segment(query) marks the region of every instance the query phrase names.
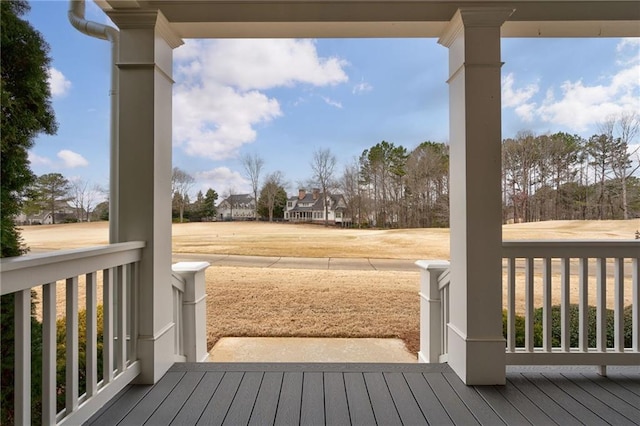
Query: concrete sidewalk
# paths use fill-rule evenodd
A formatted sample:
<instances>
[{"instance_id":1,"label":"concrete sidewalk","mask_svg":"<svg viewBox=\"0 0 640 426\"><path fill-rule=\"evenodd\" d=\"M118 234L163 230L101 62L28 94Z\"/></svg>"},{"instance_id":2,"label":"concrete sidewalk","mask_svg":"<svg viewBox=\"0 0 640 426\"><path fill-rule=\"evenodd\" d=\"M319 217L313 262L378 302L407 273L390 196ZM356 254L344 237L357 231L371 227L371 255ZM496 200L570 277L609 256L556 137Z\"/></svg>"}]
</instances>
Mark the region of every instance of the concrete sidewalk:
<instances>
[{"instance_id":1,"label":"concrete sidewalk","mask_svg":"<svg viewBox=\"0 0 640 426\"><path fill-rule=\"evenodd\" d=\"M258 338L240 337L227 337L219 340L210 352L208 361L213 362L287 362L366 363L370 362L381 363L417 363L417 356L412 354L407 351L403 341L399 339L364 338L280 338L262 337Z\"/></svg>"},{"instance_id":2,"label":"concrete sidewalk","mask_svg":"<svg viewBox=\"0 0 640 426\"><path fill-rule=\"evenodd\" d=\"M207 261L213 266L227 266L268 268L307 269L348 270L372 270L395 271L410 271L415 272L419 270L415 265L415 260L397 259L355 258L315 258L293 257L255 256L227 255L192 253L173 253L173 262L190 261Z\"/></svg>"}]
</instances>

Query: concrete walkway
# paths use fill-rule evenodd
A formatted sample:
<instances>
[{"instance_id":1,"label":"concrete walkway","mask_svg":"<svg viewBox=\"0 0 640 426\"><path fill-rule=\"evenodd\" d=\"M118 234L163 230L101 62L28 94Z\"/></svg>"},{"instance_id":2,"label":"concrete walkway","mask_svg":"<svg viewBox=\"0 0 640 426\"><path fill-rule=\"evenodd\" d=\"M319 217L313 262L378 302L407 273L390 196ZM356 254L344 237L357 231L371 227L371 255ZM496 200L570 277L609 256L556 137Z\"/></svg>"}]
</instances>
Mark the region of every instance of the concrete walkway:
<instances>
[{"instance_id":1,"label":"concrete walkway","mask_svg":"<svg viewBox=\"0 0 640 426\"><path fill-rule=\"evenodd\" d=\"M219 340L210 352L208 361L213 362L310 362L367 363L371 362L380 363L417 363L417 356L409 353L401 339L366 338L269 338L227 337Z\"/></svg>"},{"instance_id":2,"label":"concrete walkway","mask_svg":"<svg viewBox=\"0 0 640 426\"><path fill-rule=\"evenodd\" d=\"M415 272L420 270L415 266L415 260L397 259L353 258L313 258L291 257L253 256L229 255L203 254L197 253L173 253L173 262L190 261L207 261L213 266L227 266L268 268L307 269L352 270L410 271Z\"/></svg>"}]
</instances>

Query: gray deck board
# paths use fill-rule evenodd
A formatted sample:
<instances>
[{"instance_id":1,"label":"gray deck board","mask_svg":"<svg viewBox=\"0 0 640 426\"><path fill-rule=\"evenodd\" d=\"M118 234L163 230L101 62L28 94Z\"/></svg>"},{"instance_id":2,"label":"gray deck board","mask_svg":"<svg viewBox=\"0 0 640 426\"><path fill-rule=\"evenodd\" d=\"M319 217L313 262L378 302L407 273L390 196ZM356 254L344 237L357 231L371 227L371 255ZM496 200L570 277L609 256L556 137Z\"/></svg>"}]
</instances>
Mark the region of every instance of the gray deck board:
<instances>
[{"instance_id":1,"label":"gray deck board","mask_svg":"<svg viewBox=\"0 0 640 426\"><path fill-rule=\"evenodd\" d=\"M446 425L454 425L449 415L438 398L422 375L422 374L408 374L404 374L405 379L421 410L429 424Z\"/></svg>"},{"instance_id":2,"label":"gray deck board","mask_svg":"<svg viewBox=\"0 0 640 426\"><path fill-rule=\"evenodd\" d=\"M239 388L240 383L245 373L239 372L226 372L219 385L197 423L197 425L221 425Z\"/></svg>"},{"instance_id":3,"label":"gray deck board","mask_svg":"<svg viewBox=\"0 0 640 426\"><path fill-rule=\"evenodd\" d=\"M578 401L592 412L596 414L608 423L617 424L631 424L628 419L604 402L595 397L572 381L567 379L565 376L559 373L543 373L549 379L556 382L563 379L563 385L562 390L567 393L570 393L572 397Z\"/></svg>"},{"instance_id":4,"label":"gray deck board","mask_svg":"<svg viewBox=\"0 0 640 426\"><path fill-rule=\"evenodd\" d=\"M587 377L588 379L597 384L604 389L608 390L611 393L635 407L640 407L640 396L632 392L628 389L621 385L617 382L608 377L594 376L596 377Z\"/></svg>"},{"instance_id":5,"label":"gray deck board","mask_svg":"<svg viewBox=\"0 0 640 426\"><path fill-rule=\"evenodd\" d=\"M500 417L486 402L479 394L475 388L466 386L458 376L452 372L445 372L443 376L461 399L462 399L467 407L473 414L476 419L480 424L490 426L505 424Z\"/></svg>"},{"instance_id":6,"label":"gray deck board","mask_svg":"<svg viewBox=\"0 0 640 426\"><path fill-rule=\"evenodd\" d=\"M272 425L275 420L276 413L283 376L283 372L278 372L266 371L264 374L249 421L249 425Z\"/></svg>"},{"instance_id":7,"label":"gray deck board","mask_svg":"<svg viewBox=\"0 0 640 426\"><path fill-rule=\"evenodd\" d=\"M192 425L196 424L205 408L214 394L221 381L223 376L223 372L210 372L205 374L174 419L171 424L176 425Z\"/></svg>"},{"instance_id":8,"label":"gray deck board","mask_svg":"<svg viewBox=\"0 0 640 426\"><path fill-rule=\"evenodd\" d=\"M323 373L319 372L304 373L303 382L301 408L300 423L306 425L325 425L324 383Z\"/></svg>"},{"instance_id":9,"label":"gray deck board","mask_svg":"<svg viewBox=\"0 0 640 426\"><path fill-rule=\"evenodd\" d=\"M399 373L384 373L385 379L401 420L404 425L424 424L426 420L411 391L403 375Z\"/></svg>"},{"instance_id":10,"label":"gray deck board","mask_svg":"<svg viewBox=\"0 0 640 426\"><path fill-rule=\"evenodd\" d=\"M153 386L132 386L122 391L116 401L100 414L101 414L94 422L90 422L91 425L100 426L108 426L118 424L138 402L142 400L147 393L153 389Z\"/></svg>"},{"instance_id":11,"label":"gray deck board","mask_svg":"<svg viewBox=\"0 0 640 426\"><path fill-rule=\"evenodd\" d=\"M583 424L552 399L533 384L526 378L519 374L514 374L509 377L509 383L519 390L553 419L555 423L565 426L575 426Z\"/></svg>"},{"instance_id":12,"label":"gray deck board","mask_svg":"<svg viewBox=\"0 0 640 426\"><path fill-rule=\"evenodd\" d=\"M431 387L436 396L440 401L450 417L455 424L461 424L470 425L479 423L472 413L454 390L446 379L441 375L424 374L423 376Z\"/></svg>"},{"instance_id":13,"label":"gray deck board","mask_svg":"<svg viewBox=\"0 0 640 426\"><path fill-rule=\"evenodd\" d=\"M353 373L351 372L344 375L345 382L345 386L350 413L351 420L351 424L356 425L362 425L367 426L376 424L373 411L362 373Z\"/></svg>"},{"instance_id":14,"label":"gray deck board","mask_svg":"<svg viewBox=\"0 0 640 426\"><path fill-rule=\"evenodd\" d=\"M158 382L132 410L121 420L120 424L125 425L133 425L144 424L162 404L183 377L185 373L175 372L167 372Z\"/></svg>"},{"instance_id":15,"label":"gray deck board","mask_svg":"<svg viewBox=\"0 0 640 426\"><path fill-rule=\"evenodd\" d=\"M170 398L168 398L162 403L148 420L147 423L157 426L169 425L176 416L198 384L203 379L205 373L199 372L186 372L180 381L175 387Z\"/></svg>"},{"instance_id":16,"label":"gray deck board","mask_svg":"<svg viewBox=\"0 0 640 426\"><path fill-rule=\"evenodd\" d=\"M603 419L589 410L579 402L573 398L564 391L564 381L561 388L540 373L527 373L525 376L551 399L557 401L558 404L564 407L583 424L594 425L606 424Z\"/></svg>"},{"instance_id":17,"label":"gray deck board","mask_svg":"<svg viewBox=\"0 0 640 426\"><path fill-rule=\"evenodd\" d=\"M227 414L222 424L231 425L240 425L248 423L252 412L263 377L263 373L259 372L247 372L242 379L240 385Z\"/></svg>"},{"instance_id":18,"label":"gray deck board","mask_svg":"<svg viewBox=\"0 0 640 426\"><path fill-rule=\"evenodd\" d=\"M480 394L489 404L492 407L497 411L504 422L509 425L525 425L532 424L495 386L479 386L477 389ZM544 424L549 423L548 419Z\"/></svg>"},{"instance_id":19,"label":"gray deck board","mask_svg":"<svg viewBox=\"0 0 640 426\"><path fill-rule=\"evenodd\" d=\"M280 392L280 398L277 409L275 423L285 425L292 425L300 423L300 413L303 378L303 373L298 371L290 372L286 371L284 375Z\"/></svg>"},{"instance_id":20,"label":"gray deck board","mask_svg":"<svg viewBox=\"0 0 640 426\"><path fill-rule=\"evenodd\" d=\"M631 422L640 422L640 409L625 400L619 396L612 393L598 384L598 383L590 380L582 375L572 374L564 374L562 375L568 379L595 398L608 406Z\"/></svg>"},{"instance_id":21,"label":"gray deck board","mask_svg":"<svg viewBox=\"0 0 640 426\"><path fill-rule=\"evenodd\" d=\"M466 386L446 364L333 364L185 363L173 365L155 386L132 385L124 389L89 420L87 425L176 425L187 426L199 424L256 425L374 425L481 424L485 425L512 424L558 424L565 426L580 424L640 424L640 377L633 371L619 370L605 378L587 370L556 369L508 371L506 386Z\"/></svg>"},{"instance_id":22,"label":"gray deck board","mask_svg":"<svg viewBox=\"0 0 640 426\"><path fill-rule=\"evenodd\" d=\"M364 377L377 424L390 426L395 425L402 425L396 406L390 393L385 379L382 373L376 372L364 373Z\"/></svg>"},{"instance_id":23,"label":"gray deck board","mask_svg":"<svg viewBox=\"0 0 640 426\"><path fill-rule=\"evenodd\" d=\"M328 372L323 374L324 376L326 423L328 426L337 425L345 425L350 423L350 418L347 400L343 373L333 372Z\"/></svg>"}]
</instances>

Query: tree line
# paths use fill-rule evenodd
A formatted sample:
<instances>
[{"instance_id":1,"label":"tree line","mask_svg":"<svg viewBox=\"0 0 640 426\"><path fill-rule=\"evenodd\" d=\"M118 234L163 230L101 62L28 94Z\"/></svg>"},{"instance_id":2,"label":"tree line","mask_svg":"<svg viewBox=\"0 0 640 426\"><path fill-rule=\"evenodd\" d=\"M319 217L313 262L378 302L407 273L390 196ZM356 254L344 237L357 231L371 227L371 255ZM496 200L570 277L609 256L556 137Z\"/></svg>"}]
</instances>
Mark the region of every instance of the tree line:
<instances>
[{"instance_id":1,"label":"tree line","mask_svg":"<svg viewBox=\"0 0 640 426\"><path fill-rule=\"evenodd\" d=\"M638 148L630 150L630 143L638 133L639 121L636 114L625 114L609 118L600 125L601 132L587 139L561 132L553 134L536 135L531 132L521 132L515 137L502 140L502 181L503 223L575 219L627 219L640 216L640 179L635 175L640 167ZM449 227L449 145L427 141L410 150L390 142L383 141L363 151L359 158L344 167L342 176L334 181L333 186L345 196L354 225L364 227Z\"/></svg>"}]
</instances>

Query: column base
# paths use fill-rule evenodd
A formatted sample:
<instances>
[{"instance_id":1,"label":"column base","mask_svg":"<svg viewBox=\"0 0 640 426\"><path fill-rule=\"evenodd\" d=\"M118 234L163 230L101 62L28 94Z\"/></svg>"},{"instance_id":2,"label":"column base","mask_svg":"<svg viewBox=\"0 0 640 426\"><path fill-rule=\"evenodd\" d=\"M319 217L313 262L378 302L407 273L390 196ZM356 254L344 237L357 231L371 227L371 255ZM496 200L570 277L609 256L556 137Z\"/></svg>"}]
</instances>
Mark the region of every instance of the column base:
<instances>
[{"instance_id":1,"label":"column base","mask_svg":"<svg viewBox=\"0 0 640 426\"><path fill-rule=\"evenodd\" d=\"M492 339L488 338L476 339L465 337L451 322L448 326L448 363L466 385L504 385L506 381L506 369L505 338Z\"/></svg>"},{"instance_id":2,"label":"column base","mask_svg":"<svg viewBox=\"0 0 640 426\"><path fill-rule=\"evenodd\" d=\"M175 349L174 341L175 323L172 322L165 327L155 336L139 336L137 343L137 351L138 359L141 364L142 370L135 382L137 384L155 384L166 372L171 367L175 361L174 357Z\"/></svg>"}]
</instances>

